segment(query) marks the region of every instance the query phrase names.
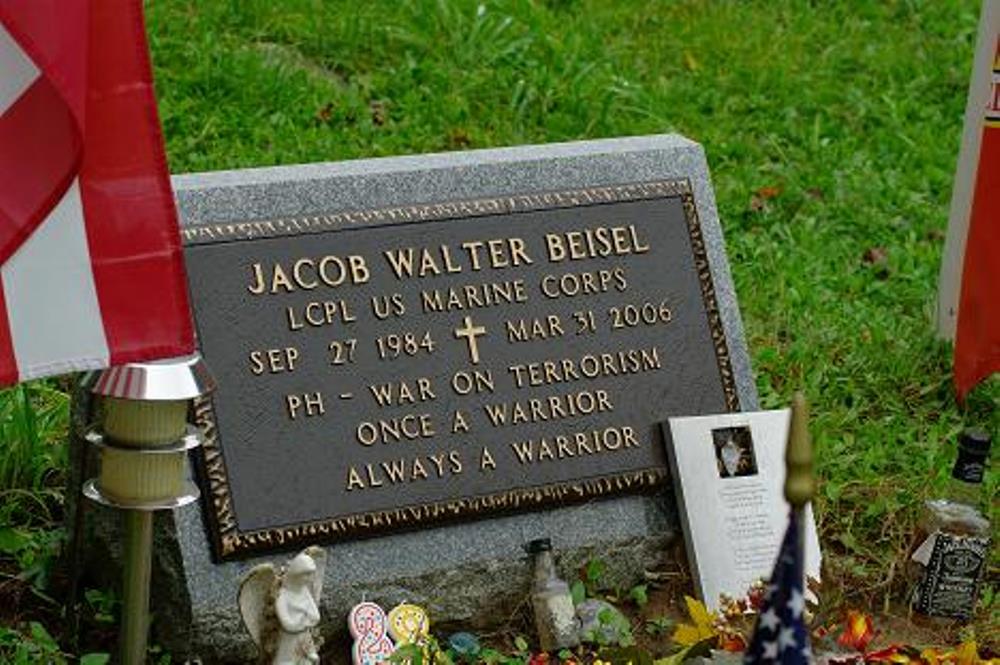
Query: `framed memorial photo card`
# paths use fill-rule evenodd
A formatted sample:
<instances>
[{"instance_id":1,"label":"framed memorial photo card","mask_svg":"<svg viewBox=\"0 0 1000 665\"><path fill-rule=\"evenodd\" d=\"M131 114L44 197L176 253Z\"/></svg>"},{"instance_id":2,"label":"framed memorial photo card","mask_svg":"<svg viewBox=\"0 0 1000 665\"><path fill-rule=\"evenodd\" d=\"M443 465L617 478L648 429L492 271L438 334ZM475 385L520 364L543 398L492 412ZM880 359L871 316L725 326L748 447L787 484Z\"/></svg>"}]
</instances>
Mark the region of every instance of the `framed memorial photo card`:
<instances>
[{"instance_id":1,"label":"framed memorial photo card","mask_svg":"<svg viewBox=\"0 0 1000 665\"><path fill-rule=\"evenodd\" d=\"M739 598L744 596L753 581L770 576L788 520L789 507L783 496L785 473L784 455L790 421L790 410L774 410L669 419L668 455L684 531L686 548L697 592L710 609L718 608L720 593ZM806 576L819 578L820 556L817 534L811 509L807 507L806 557Z\"/></svg>"}]
</instances>

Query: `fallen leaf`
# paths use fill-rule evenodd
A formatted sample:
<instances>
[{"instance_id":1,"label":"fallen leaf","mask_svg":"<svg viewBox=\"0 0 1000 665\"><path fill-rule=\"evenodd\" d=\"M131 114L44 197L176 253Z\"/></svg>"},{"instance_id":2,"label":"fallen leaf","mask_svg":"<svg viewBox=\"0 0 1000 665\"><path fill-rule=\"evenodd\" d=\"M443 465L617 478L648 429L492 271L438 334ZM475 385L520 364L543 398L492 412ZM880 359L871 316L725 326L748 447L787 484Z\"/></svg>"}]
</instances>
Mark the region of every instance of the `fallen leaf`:
<instances>
[{"instance_id":1,"label":"fallen leaf","mask_svg":"<svg viewBox=\"0 0 1000 665\"><path fill-rule=\"evenodd\" d=\"M468 148L471 144L471 139L468 133L463 129L455 129L449 134L448 141L449 146L453 148Z\"/></svg>"},{"instance_id":2,"label":"fallen leaf","mask_svg":"<svg viewBox=\"0 0 1000 665\"><path fill-rule=\"evenodd\" d=\"M777 185L772 185L770 186L764 186L757 189L756 194L760 197L766 200L776 198L781 194L782 190L781 186Z\"/></svg>"},{"instance_id":3,"label":"fallen leaf","mask_svg":"<svg viewBox=\"0 0 1000 665\"><path fill-rule=\"evenodd\" d=\"M329 102L317 110L314 117L320 124L327 124L332 119L334 106L332 102Z\"/></svg>"},{"instance_id":4,"label":"fallen leaf","mask_svg":"<svg viewBox=\"0 0 1000 665\"><path fill-rule=\"evenodd\" d=\"M863 263L870 265L882 265L886 263L888 259L888 250L884 247L877 246L866 249L863 254L862 259Z\"/></svg>"},{"instance_id":5,"label":"fallen leaf","mask_svg":"<svg viewBox=\"0 0 1000 665\"><path fill-rule=\"evenodd\" d=\"M371 119L374 125L381 126L385 124L387 118L386 113L386 106L384 102L376 100L370 102Z\"/></svg>"},{"instance_id":6,"label":"fallen leaf","mask_svg":"<svg viewBox=\"0 0 1000 665\"><path fill-rule=\"evenodd\" d=\"M782 190L781 186L775 185L763 186L759 188L752 194L749 206L750 210L754 212L758 212L766 210L768 206L766 202L779 196Z\"/></svg>"},{"instance_id":7,"label":"fallen leaf","mask_svg":"<svg viewBox=\"0 0 1000 665\"><path fill-rule=\"evenodd\" d=\"M691 624L679 624L673 635L673 641L683 646L690 646L707 639L717 638L718 633L714 625L714 618L703 603L689 596L685 596L685 601L687 608L688 614L692 622Z\"/></svg>"},{"instance_id":8,"label":"fallen leaf","mask_svg":"<svg viewBox=\"0 0 1000 665\"><path fill-rule=\"evenodd\" d=\"M719 645L722 650L729 652L744 652L748 646L745 639L742 635L735 633L728 633L720 637L720 643Z\"/></svg>"},{"instance_id":9,"label":"fallen leaf","mask_svg":"<svg viewBox=\"0 0 1000 665\"><path fill-rule=\"evenodd\" d=\"M806 190L806 195L810 198L817 200L822 200L825 196L825 195L822 189L817 187L813 187Z\"/></svg>"},{"instance_id":10,"label":"fallen leaf","mask_svg":"<svg viewBox=\"0 0 1000 665\"><path fill-rule=\"evenodd\" d=\"M868 646L875 635L871 617L864 613L854 610L849 610L845 622L844 631L838 639L838 644L853 649L864 654Z\"/></svg>"}]
</instances>

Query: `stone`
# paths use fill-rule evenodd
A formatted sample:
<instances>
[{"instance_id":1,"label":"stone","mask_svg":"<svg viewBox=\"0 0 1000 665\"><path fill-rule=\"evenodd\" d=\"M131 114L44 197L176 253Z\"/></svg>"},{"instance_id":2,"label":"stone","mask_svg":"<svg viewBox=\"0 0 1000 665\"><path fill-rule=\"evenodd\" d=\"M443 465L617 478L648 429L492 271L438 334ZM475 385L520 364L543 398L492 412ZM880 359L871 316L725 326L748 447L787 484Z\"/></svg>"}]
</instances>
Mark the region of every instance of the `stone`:
<instances>
[{"instance_id":1,"label":"stone","mask_svg":"<svg viewBox=\"0 0 1000 665\"><path fill-rule=\"evenodd\" d=\"M580 636L582 641L593 644L617 646L630 635L630 623L620 610L610 603L600 599L586 599L576 607L576 613L580 623Z\"/></svg>"},{"instance_id":2,"label":"stone","mask_svg":"<svg viewBox=\"0 0 1000 665\"><path fill-rule=\"evenodd\" d=\"M468 661L474 660L479 654L481 650L481 645L479 639L473 634L465 631L453 633L448 639L448 646L460 659Z\"/></svg>"},{"instance_id":3,"label":"stone","mask_svg":"<svg viewBox=\"0 0 1000 665\"><path fill-rule=\"evenodd\" d=\"M718 322L728 347L734 388L741 409L755 409L757 399L702 147L678 135L665 135L427 155L174 176L173 182L183 226L190 238L219 225L331 216L359 210L681 179L688 183L702 232L718 308ZM406 601L426 607L436 631L491 629L505 622L527 598L531 571L521 548L529 539L551 537L565 579L593 556L608 563L607 582L624 587L640 581L644 570L665 562L680 526L670 488L658 488L644 495L617 495L576 505L556 506L459 524L440 524L386 533L375 538L353 538L325 546L328 555L322 607L324 637L335 662L344 662L350 649L345 618L352 607L365 598L388 608ZM279 551L222 562L214 555L202 505L197 504L157 516L153 580L154 640L179 658L198 658L211 663L247 663L255 656L252 640L242 627L234 599L242 576L256 564L282 561L287 555ZM117 517L105 509L87 505L72 542L84 569L111 582L118 576L120 557ZM76 395L73 421L80 426L94 417L88 396ZM74 428L73 455L88 457L78 428ZM196 465L192 473L204 488L204 468ZM76 483L94 473L93 466L82 467ZM251 225L241 232L253 233L267 226ZM70 520L78 513L78 500L70 508Z\"/></svg>"}]
</instances>

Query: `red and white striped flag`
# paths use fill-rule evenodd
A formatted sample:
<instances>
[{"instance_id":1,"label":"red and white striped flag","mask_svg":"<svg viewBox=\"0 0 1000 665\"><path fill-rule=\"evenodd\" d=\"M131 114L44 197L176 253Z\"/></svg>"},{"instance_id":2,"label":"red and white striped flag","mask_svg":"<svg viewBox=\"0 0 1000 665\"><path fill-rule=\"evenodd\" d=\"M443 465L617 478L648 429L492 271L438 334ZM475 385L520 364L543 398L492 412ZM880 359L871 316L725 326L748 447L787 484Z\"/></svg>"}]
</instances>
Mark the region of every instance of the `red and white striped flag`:
<instances>
[{"instance_id":1,"label":"red and white striped flag","mask_svg":"<svg viewBox=\"0 0 1000 665\"><path fill-rule=\"evenodd\" d=\"M36 377L191 353L193 336L176 213L169 182L154 95L140 0L0 0L0 317L0 386Z\"/></svg>"},{"instance_id":2,"label":"red and white striped flag","mask_svg":"<svg viewBox=\"0 0 1000 665\"><path fill-rule=\"evenodd\" d=\"M966 112L965 127L953 194L948 232L939 288L938 319L939 333L955 341L954 377L959 401L980 381L1000 369L1000 0L984 0L976 53Z\"/></svg>"}]
</instances>

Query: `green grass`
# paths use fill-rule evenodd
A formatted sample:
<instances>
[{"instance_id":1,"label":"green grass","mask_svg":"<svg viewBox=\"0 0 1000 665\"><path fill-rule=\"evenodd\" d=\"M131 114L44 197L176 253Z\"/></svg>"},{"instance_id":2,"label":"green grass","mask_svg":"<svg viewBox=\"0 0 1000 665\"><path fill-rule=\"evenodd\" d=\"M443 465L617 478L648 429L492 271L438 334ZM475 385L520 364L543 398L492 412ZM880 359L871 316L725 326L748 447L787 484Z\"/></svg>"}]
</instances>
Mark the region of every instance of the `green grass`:
<instances>
[{"instance_id":1,"label":"green grass","mask_svg":"<svg viewBox=\"0 0 1000 665\"><path fill-rule=\"evenodd\" d=\"M931 316L966 95L979 2L942 0L833 3L795 1L715 2L632 0L365 0L361 2L302 0L163 0L149 3L148 23L169 160L174 173L674 131L702 142L708 156L763 406L786 406L793 391L803 387L812 399L821 484L817 513L837 595L876 608L900 591L902 558L921 500L942 489L962 424L978 422L1000 430L1000 385L982 387L962 412L951 397L949 349L933 338ZM60 456L49 448L50 459L27 471L19 461L0 467L5 483L14 467L21 487L35 487ZM987 498L997 503L997 475L987 478Z\"/></svg>"},{"instance_id":2,"label":"green grass","mask_svg":"<svg viewBox=\"0 0 1000 665\"><path fill-rule=\"evenodd\" d=\"M851 581L845 591L855 596L899 592L898 563L921 499L941 488L962 422L990 420L996 432L998 389L980 391L973 414L961 414L951 396L948 349L933 338L931 316L966 94L978 3L969 1L818 3L796 2L666 2L598 0L458 2L448 1L291 2L154 2L149 21L171 169L178 172L676 131L702 142L708 155L762 400L766 407L786 406L794 389L804 388L813 401L823 490L816 506L832 564ZM871 264L863 257L873 248L885 259ZM994 475L987 492L996 497Z\"/></svg>"}]
</instances>

